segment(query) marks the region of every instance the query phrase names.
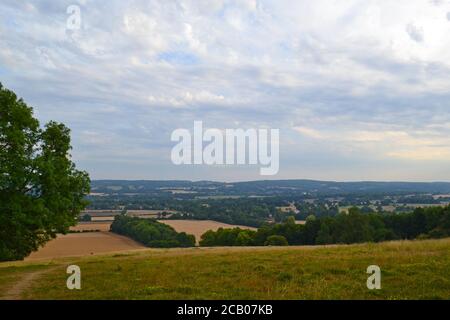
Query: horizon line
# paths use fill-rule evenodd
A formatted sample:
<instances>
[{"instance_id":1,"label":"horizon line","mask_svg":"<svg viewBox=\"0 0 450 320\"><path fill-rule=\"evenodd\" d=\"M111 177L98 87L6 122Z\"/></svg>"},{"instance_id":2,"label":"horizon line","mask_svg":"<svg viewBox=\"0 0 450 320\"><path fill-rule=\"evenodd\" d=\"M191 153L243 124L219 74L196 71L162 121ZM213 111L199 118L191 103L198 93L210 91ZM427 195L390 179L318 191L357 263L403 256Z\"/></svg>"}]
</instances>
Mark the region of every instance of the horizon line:
<instances>
[{"instance_id":1,"label":"horizon line","mask_svg":"<svg viewBox=\"0 0 450 320\"><path fill-rule=\"evenodd\" d=\"M327 180L305 179L300 178L292 179L272 179L250 180L224 181L203 179L199 180L177 179L112 179L91 179L91 181L112 181L135 182L141 181L144 182L189 182L194 183L203 182L224 183L228 184L235 183L264 182L291 181L319 182L334 183L401 183L412 184L416 183L429 184L437 184L439 183L450 184L450 180L448 181L412 181L390 180Z\"/></svg>"}]
</instances>

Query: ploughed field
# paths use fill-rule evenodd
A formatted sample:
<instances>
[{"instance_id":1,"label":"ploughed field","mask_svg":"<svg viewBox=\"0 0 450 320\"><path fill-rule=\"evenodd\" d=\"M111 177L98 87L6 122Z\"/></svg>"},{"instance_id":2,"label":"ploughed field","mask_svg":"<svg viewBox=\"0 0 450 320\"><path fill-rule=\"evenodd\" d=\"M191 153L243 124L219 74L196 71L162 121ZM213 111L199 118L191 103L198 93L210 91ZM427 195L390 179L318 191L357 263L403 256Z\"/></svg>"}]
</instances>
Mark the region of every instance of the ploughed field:
<instances>
[{"instance_id":1,"label":"ploughed field","mask_svg":"<svg viewBox=\"0 0 450 320\"><path fill-rule=\"evenodd\" d=\"M93 255L112 252L126 251L140 249L144 249L144 246L127 237L126 237L109 232L90 232L86 233L72 233L65 235L60 235L55 239L47 243L44 247L28 256L25 260L28 261L57 258L61 257L82 256Z\"/></svg>"},{"instance_id":2,"label":"ploughed field","mask_svg":"<svg viewBox=\"0 0 450 320\"><path fill-rule=\"evenodd\" d=\"M0 298L37 299L450 299L450 238L441 240L401 241L373 244L344 245L306 247L252 247L165 249L148 249L105 255L54 259L50 261L33 261L0 263ZM78 265L81 270L81 290L68 290L66 286L67 277L66 270L69 265ZM366 271L369 265L378 265L381 269L381 290L368 290L366 283L369 276Z\"/></svg>"}]
</instances>

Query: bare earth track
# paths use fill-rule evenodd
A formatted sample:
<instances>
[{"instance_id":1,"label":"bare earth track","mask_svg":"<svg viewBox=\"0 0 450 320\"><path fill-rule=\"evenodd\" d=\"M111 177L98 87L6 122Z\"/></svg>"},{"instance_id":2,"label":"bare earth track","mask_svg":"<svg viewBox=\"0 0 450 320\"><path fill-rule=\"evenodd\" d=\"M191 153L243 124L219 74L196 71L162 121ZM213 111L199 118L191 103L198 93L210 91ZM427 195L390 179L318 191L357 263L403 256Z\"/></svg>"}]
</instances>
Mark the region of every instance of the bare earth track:
<instances>
[{"instance_id":1,"label":"bare earth track","mask_svg":"<svg viewBox=\"0 0 450 320\"><path fill-rule=\"evenodd\" d=\"M50 269L41 270L27 273L9 289L4 293L0 295L0 300L19 300L22 298L22 294L32 287L33 283L40 277L47 273L52 271L56 268L48 268Z\"/></svg>"}]
</instances>

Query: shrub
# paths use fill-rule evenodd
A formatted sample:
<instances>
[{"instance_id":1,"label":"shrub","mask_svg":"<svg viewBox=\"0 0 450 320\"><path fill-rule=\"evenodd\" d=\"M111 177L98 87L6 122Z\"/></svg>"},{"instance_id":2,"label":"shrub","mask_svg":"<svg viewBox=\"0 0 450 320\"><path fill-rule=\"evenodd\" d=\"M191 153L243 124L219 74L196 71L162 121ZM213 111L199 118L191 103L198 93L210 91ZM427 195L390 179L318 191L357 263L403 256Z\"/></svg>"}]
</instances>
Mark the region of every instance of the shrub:
<instances>
[{"instance_id":1,"label":"shrub","mask_svg":"<svg viewBox=\"0 0 450 320\"><path fill-rule=\"evenodd\" d=\"M80 220L80 221L85 222L91 222L92 220L91 216L88 214L86 214L82 216Z\"/></svg>"},{"instance_id":2,"label":"shrub","mask_svg":"<svg viewBox=\"0 0 450 320\"><path fill-rule=\"evenodd\" d=\"M287 239L283 236L277 235L273 235L268 237L265 243L266 246L287 246L289 245Z\"/></svg>"}]
</instances>

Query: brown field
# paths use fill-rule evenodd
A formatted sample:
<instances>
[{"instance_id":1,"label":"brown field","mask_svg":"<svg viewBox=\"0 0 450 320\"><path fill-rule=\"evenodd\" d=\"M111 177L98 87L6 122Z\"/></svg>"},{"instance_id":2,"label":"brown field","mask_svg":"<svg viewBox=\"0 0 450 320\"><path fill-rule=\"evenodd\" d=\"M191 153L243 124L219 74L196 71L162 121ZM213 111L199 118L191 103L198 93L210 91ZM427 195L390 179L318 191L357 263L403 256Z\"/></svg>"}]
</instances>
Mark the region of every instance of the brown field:
<instances>
[{"instance_id":1,"label":"brown field","mask_svg":"<svg viewBox=\"0 0 450 320\"><path fill-rule=\"evenodd\" d=\"M25 259L27 261L65 257L93 255L104 253L142 249L145 247L129 238L108 232L91 232L87 233L73 233L65 235L60 235L55 239L49 242L42 248Z\"/></svg>"},{"instance_id":2,"label":"brown field","mask_svg":"<svg viewBox=\"0 0 450 320\"><path fill-rule=\"evenodd\" d=\"M111 221L111 223L114 219L114 216L103 216L101 217L91 217L91 221L94 222L106 222Z\"/></svg>"},{"instance_id":3,"label":"brown field","mask_svg":"<svg viewBox=\"0 0 450 320\"><path fill-rule=\"evenodd\" d=\"M234 228L238 227L242 229L255 230L257 229L245 226L233 225L218 222L209 220L159 220L159 222L164 223L174 228L178 232L185 232L194 235L198 243L202 236L206 231L211 230L215 231L220 228Z\"/></svg>"},{"instance_id":4,"label":"brown field","mask_svg":"<svg viewBox=\"0 0 450 320\"><path fill-rule=\"evenodd\" d=\"M146 216L150 216L157 217L158 215L159 214L165 212L171 214L177 213L177 211L173 210L127 210L127 215L130 216L137 217Z\"/></svg>"},{"instance_id":5,"label":"brown field","mask_svg":"<svg viewBox=\"0 0 450 320\"><path fill-rule=\"evenodd\" d=\"M71 231L102 231L106 232L110 230L111 222L82 222L75 226L70 228Z\"/></svg>"}]
</instances>

